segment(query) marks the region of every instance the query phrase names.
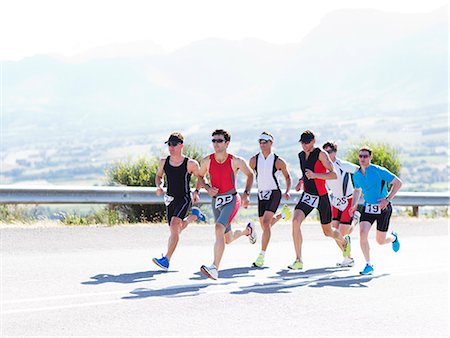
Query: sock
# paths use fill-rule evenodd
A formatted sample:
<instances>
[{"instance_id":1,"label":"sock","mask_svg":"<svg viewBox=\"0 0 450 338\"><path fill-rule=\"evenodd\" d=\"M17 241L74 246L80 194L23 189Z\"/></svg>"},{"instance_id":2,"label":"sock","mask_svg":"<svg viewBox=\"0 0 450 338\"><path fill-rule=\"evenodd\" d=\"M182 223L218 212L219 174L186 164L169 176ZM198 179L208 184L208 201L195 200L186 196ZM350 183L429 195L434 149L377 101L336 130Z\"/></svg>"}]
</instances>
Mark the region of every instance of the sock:
<instances>
[{"instance_id":1,"label":"sock","mask_svg":"<svg viewBox=\"0 0 450 338\"><path fill-rule=\"evenodd\" d=\"M283 212L281 212L281 218L285 219L286 218L286 214Z\"/></svg>"},{"instance_id":2,"label":"sock","mask_svg":"<svg viewBox=\"0 0 450 338\"><path fill-rule=\"evenodd\" d=\"M262 250L260 252L260 256L261 254L264 258L265 255L265 251L263 250Z\"/></svg>"}]
</instances>

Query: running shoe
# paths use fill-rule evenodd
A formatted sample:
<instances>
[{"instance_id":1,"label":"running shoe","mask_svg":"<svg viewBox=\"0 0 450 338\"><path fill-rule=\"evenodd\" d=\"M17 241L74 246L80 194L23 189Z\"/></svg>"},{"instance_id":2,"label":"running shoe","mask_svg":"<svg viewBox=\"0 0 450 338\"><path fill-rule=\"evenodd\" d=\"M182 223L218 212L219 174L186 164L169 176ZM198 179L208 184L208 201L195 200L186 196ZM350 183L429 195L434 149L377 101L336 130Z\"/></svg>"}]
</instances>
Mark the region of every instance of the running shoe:
<instances>
[{"instance_id":1,"label":"running shoe","mask_svg":"<svg viewBox=\"0 0 450 338\"><path fill-rule=\"evenodd\" d=\"M346 243L344 247L343 253L343 257L349 257L351 252L351 239L350 235L346 235L344 238L346 239Z\"/></svg>"},{"instance_id":2,"label":"running shoe","mask_svg":"<svg viewBox=\"0 0 450 338\"><path fill-rule=\"evenodd\" d=\"M251 244L255 244L257 240L257 235L255 227L253 223L251 222L249 222L246 227L250 229L250 232L248 236L249 240Z\"/></svg>"},{"instance_id":3,"label":"running shoe","mask_svg":"<svg viewBox=\"0 0 450 338\"><path fill-rule=\"evenodd\" d=\"M336 263L336 266L341 267L353 267L354 265L354 260L353 258L345 257L343 261L341 262Z\"/></svg>"},{"instance_id":4,"label":"running shoe","mask_svg":"<svg viewBox=\"0 0 450 338\"><path fill-rule=\"evenodd\" d=\"M368 275L372 274L374 270L373 265L367 264L366 264L365 268L359 273L362 275Z\"/></svg>"},{"instance_id":5,"label":"running shoe","mask_svg":"<svg viewBox=\"0 0 450 338\"><path fill-rule=\"evenodd\" d=\"M397 232L393 231L391 233L395 238L395 239L392 243L392 248L394 252L398 252L400 248L400 243L398 239L398 235Z\"/></svg>"},{"instance_id":6,"label":"running shoe","mask_svg":"<svg viewBox=\"0 0 450 338\"><path fill-rule=\"evenodd\" d=\"M199 208L195 207L193 207L192 210L192 214L196 216L197 216L197 220L204 222L206 221L206 217L205 214L203 214Z\"/></svg>"},{"instance_id":7,"label":"running shoe","mask_svg":"<svg viewBox=\"0 0 450 338\"><path fill-rule=\"evenodd\" d=\"M282 217L283 219L287 221L288 220L291 218L291 213L289 208L287 204L284 204L283 208L281 209Z\"/></svg>"},{"instance_id":8,"label":"running shoe","mask_svg":"<svg viewBox=\"0 0 450 338\"><path fill-rule=\"evenodd\" d=\"M152 261L163 270L166 271L168 270L169 266L169 261L166 257L162 256L162 257L158 259L159 258L153 258Z\"/></svg>"},{"instance_id":9,"label":"running shoe","mask_svg":"<svg viewBox=\"0 0 450 338\"><path fill-rule=\"evenodd\" d=\"M297 260L292 264L287 267L292 270L299 270L303 269L303 262L302 262L298 260Z\"/></svg>"},{"instance_id":10,"label":"running shoe","mask_svg":"<svg viewBox=\"0 0 450 338\"><path fill-rule=\"evenodd\" d=\"M264 263L264 258L266 257L262 254L259 254L256 260L253 264L254 267L262 267Z\"/></svg>"},{"instance_id":11,"label":"running shoe","mask_svg":"<svg viewBox=\"0 0 450 338\"><path fill-rule=\"evenodd\" d=\"M204 265L202 265L200 271L209 278L215 280L219 279L218 278L218 271L214 264L208 267Z\"/></svg>"}]
</instances>

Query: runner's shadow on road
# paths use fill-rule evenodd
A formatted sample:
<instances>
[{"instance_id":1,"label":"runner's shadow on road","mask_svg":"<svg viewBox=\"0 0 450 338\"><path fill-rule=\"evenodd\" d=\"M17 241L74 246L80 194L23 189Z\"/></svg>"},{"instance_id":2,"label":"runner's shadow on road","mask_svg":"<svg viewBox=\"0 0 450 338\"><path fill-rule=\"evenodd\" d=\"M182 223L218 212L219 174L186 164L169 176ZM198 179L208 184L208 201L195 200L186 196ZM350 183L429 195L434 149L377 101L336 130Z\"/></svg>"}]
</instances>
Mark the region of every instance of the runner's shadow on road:
<instances>
[{"instance_id":1,"label":"runner's shadow on road","mask_svg":"<svg viewBox=\"0 0 450 338\"><path fill-rule=\"evenodd\" d=\"M358 275L345 276L341 277L335 276L327 276L319 278L309 278L306 275L303 280L298 281L294 283L288 283L291 279L283 279L277 282L263 283L257 283L251 286L241 287L240 291L231 292L231 294L244 295L242 294L257 293L263 294L276 293L291 293L291 289L302 287L313 287L315 288L327 286L351 288L360 287L368 287L367 283L373 279L387 276L390 274L376 275L367 275L363 276L358 274ZM315 275L309 275L310 277Z\"/></svg>"},{"instance_id":2,"label":"runner's shadow on road","mask_svg":"<svg viewBox=\"0 0 450 338\"><path fill-rule=\"evenodd\" d=\"M312 269L306 270L302 270L298 271L285 269L278 271L275 276L268 277L274 279L289 280L300 279L306 279L312 277L312 276L325 275L331 274L335 272L342 271L348 271L350 268L334 267L326 267L322 268Z\"/></svg>"},{"instance_id":3,"label":"runner's shadow on road","mask_svg":"<svg viewBox=\"0 0 450 338\"><path fill-rule=\"evenodd\" d=\"M254 277L254 275L249 273L251 272L249 271L255 271L267 269L267 267L258 268L256 267L241 267L237 268L233 268L229 269L219 270L219 278L222 279L228 279L244 277ZM193 274L197 277L191 277L190 280L203 280L208 278L200 272L197 272Z\"/></svg>"},{"instance_id":4,"label":"runner's shadow on road","mask_svg":"<svg viewBox=\"0 0 450 338\"><path fill-rule=\"evenodd\" d=\"M161 274L171 273L176 271L162 271L159 270L155 271L146 271L131 273L126 273L117 275L107 274L99 274L95 276L92 276L90 281L83 282L80 284L89 285L95 285L107 283L120 283L125 284L156 280L155 279L154 276Z\"/></svg>"},{"instance_id":5,"label":"runner's shadow on road","mask_svg":"<svg viewBox=\"0 0 450 338\"><path fill-rule=\"evenodd\" d=\"M218 283L210 282L212 283L207 283L176 286L160 289L154 289L142 288L136 289L130 292L133 296L125 296L121 299L139 299L151 297L169 297L173 298L178 297L188 297L197 296L201 294L200 290L205 288L211 285L226 285L234 283L232 282Z\"/></svg>"}]
</instances>

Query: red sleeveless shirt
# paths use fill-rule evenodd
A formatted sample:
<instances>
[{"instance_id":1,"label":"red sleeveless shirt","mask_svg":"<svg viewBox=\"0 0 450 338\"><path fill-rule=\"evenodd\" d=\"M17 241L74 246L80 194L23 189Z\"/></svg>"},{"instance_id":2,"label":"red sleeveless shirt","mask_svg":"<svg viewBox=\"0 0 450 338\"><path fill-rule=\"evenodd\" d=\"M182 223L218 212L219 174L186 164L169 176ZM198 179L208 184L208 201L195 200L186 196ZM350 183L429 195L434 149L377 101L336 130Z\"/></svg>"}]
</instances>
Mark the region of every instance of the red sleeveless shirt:
<instances>
[{"instance_id":1,"label":"red sleeveless shirt","mask_svg":"<svg viewBox=\"0 0 450 338\"><path fill-rule=\"evenodd\" d=\"M218 163L215 158L214 154L211 154L210 157L209 174L211 182L212 187L218 188L218 194L231 193L236 193L236 179L235 174L232 167L232 159L235 157L229 153L224 163Z\"/></svg>"}]
</instances>

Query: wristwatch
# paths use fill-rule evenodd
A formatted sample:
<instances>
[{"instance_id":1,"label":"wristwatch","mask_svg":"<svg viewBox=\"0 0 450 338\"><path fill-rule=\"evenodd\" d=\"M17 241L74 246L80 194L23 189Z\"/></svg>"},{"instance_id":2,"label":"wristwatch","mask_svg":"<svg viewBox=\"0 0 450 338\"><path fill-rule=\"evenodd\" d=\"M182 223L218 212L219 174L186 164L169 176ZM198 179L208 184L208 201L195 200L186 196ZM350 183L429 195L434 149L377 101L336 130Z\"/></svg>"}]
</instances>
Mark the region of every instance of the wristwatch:
<instances>
[{"instance_id":1,"label":"wristwatch","mask_svg":"<svg viewBox=\"0 0 450 338\"><path fill-rule=\"evenodd\" d=\"M245 190L244 189L244 193L248 195L249 196L250 195L249 191Z\"/></svg>"}]
</instances>

